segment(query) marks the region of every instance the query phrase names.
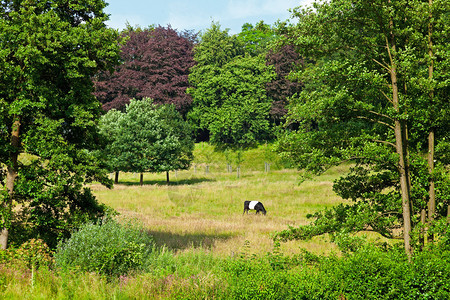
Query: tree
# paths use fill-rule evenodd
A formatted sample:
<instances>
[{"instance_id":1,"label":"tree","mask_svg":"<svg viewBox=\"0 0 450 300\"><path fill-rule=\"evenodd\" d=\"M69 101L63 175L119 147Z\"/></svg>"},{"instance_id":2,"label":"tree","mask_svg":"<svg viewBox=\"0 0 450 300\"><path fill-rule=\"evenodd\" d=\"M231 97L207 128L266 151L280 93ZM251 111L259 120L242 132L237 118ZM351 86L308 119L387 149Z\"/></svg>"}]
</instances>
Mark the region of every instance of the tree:
<instances>
[{"instance_id":1,"label":"tree","mask_svg":"<svg viewBox=\"0 0 450 300\"><path fill-rule=\"evenodd\" d=\"M173 105L155 105L152 100L148 98L140 100L132 99L130 103L126 107L126 112L119 118L118 129L119 134L115 138L111 146L112 149L117 149L117 169L116 170L141 173L141 177L140 184L143 184L142 172L166 172L167 176L167 184L169 180L168 172L175 170L185 169L189 168L193 155L194 142L191 136L191 131L189 126L175 109ZM108 118L109 113L102 118Z\"/></svg>"},{"instance_id":2,"label":"tree","mask_svg":"<svg viewBox=\"0 0 450 300\"><path fill-rule=\"evenodd\" d=\"M287 112L287 108L288 98L301 91L302 84L290 78L288 78L291 72L296 70L296 68L302 64L302 60L296 52L293 45L285 45L279 46L277 45L282 38L283 24L279 24L279 28L272 27L261 21L254 25L247 23L242 26L242 31L236 36L242 46L246 54L251 56L264 55L266 59L266 64L274 67L277 76L271 80L266 86L267 96L271 99L272 103L270 113L271 122L279 125Z\"/></svg>"},{"instance_id":3,"label":"tree","mask_svg":"<svg viewBox=\"0 0 450 300\"><path fill-rule=\"evenodd\" d=\"M266 88L268 97L273 100L270 112L271 118L275 124L279 125L287 113L288 99L296 94L301 92L302 87L302 83L290 77L291 72L295 72L303 64L303 60L295 50L294 45L287 44L280 47L275 47L268 52L266 56L267 64L273 66L277 75L273 80L267 83Z\"/></svg>"},{"instance_id":4,"label":"tree","mask_svg":"<svg viewBox=\"0 0 450 300\"><path fill-rule=\"evenodd\" d=\"M437 156L439 162L443 162L443 153L441 149L448 149L449 143L449 133L447 129L450 125L450 118L448 114L448 102L449 87L447 83L449 75L448 54L448 26L449 4L445 2L428 0L415 2L420 12L414 15L414 28L415 33L412 37L410 42L412 46L419 50L416 58L416 62L412 68L416 72L409 78L416 83L409 92L416 98L417 108L414 113L414 118L420 125L420 133L412 136L420 151L427 152L427 162L429 175L428 200L427 207L423 209L423 217L428 212L428 226L432 226L435 216L442 215L442 211L436 214L436 210L439 210L438 204L442 207L442 203L437 202L437 198L443 199L435 194L443 191L436 188L435 184L440 178L434 173L439 173L439 166L435 170L435 161ZM443 210L449 210L445 206ZM430 234L431 241L434 238Z\"/></svg>"},{"instance_id":5,"label":"tree","mask_svg":"<svg viewBox=\"0 0 450 300\"><path fill-rule=\"evenodd\" d=\"M266 24L262 21L259 21L254 27L251 23L246 23L242 26L242 30L237 36L238 40L242 46L245 52L252 56L256 56L262 54L267 54L271 44L276 40L277 36L274 29L271 28L271 26Z\"/></svg>"},{"instance_id":6,"label":"tree","mask_svg":"<svg viewBox=\"0 0 450 300\"><path fill-rule=\"evenodd\" d=\"M193 96L193 108L189 115L189 119L199 131L206 131L212 143L219 146L239 148L251 146L271 138L272 130L269 120L269 115L271 100L266 94L265 86L275 75L271 67L265 64L265 59L263 54L251 57L250 55L239 55L239 44L235 37L229 37L227 31L221 31L219 25L215 24L201 36L201 41L195 49L194 59L198 62L192 69L190 76L192 87L187 91Z\"/></svg>"},{"instance_id":7,"label":"tree","mask_svg":"<svg viewBox=\"0 0 450 300\"><path fill-rule=\"evenodd\" d=\"M190 107L192 100L185 92L189 85L188 80L189 69L194 65L192 50L197 36L189 31L180 33L170 27L163 27L159 26L155 28L141 29L134 30L130 28L121 35L128 39L121 49L122 64L116 67L114 72L103 72L98 75L96 81L96 90L95 94L102 103L105 110L114 108L122 111L132 98L139 99L147 97L154 99L155 103L162 104L174 104L179 112L185 114Z\"/></svg>"},{"instance_id":8,"label":"tree","mask_svg":"<svg viewBox=\"0 0 450 300\"><path fill-rule=\"evenodd\" d=\"M255 145L259 142L266 141L271 138L272 131L269 120L269 113L272 101L266 96L265 84L275 77L273 70L265 64L263 55L255 57L238 57L223 66L216 74L198 84L195 90L191 90L201 116L201 123L210 133L210 142L217 145L234 148L243 148Z\"/></svg>"},{"instance_id":9,"label":"tree","mask_svg":"<svg viewBox=\"0 0 450 300\"><path fill-rule=\"evenodd\" d=\"M120 152L115 142L120 135L120 126L119 128L120 120L123 115L120 111L114 109L110 109L106 114L101 117L99 124L100 133L105 139L105 147L99 151L105 160L108 166L108 171L114 171L115 173L114 183L118 183L119 177L119 170L124 169L120 164L119 156Z\"/></svg>"},{"instance_id":10,"label":"tree","mask_svg":"<svg viewBox=\"0 0 450 300\"><path fill-rule=\"evenodd\" d=\"M38 236L54 247L57 238L68 235L80 222L100 216L104 211L85 184L94 180L109 184L101 162L94 154L97 144L97 122L100 110L99 104L93 96L91 78L100 70L105 70L118 62L117 32L106 28L104 23L108 18L104 12L105 2L100 0L72 1L2 1L0 8L0 107L1 114L0 135L0 168L5 176L1 176L1 247L6 248L9 237L18 242L30 235Z\"/></svg>"},{"instance_id":11,"label":"tree","mask_svg":"<svg viewBox=\"0 0 450 300\"><path fill-rule=\"evenodd\" d=\"M344 198L352 200L354 204L344 205L314 215L315 221L310 225L288 230L278 236L285 238L305 238L319 234L373 230L387 237L397 237L398 228L402 228L405 251L409 257L412 253L414 231L420 228L418 212L425 206L429 196L425 192L430 176L419 145L426 144L422 136L427 136L431 123L440 133L449 123L431 111L441 111L448 116L448 78L448 45L443 38L433 40L439 44L440 54L430 55L428 51L427 23L433 20L444 32L448 32L449 3L432 3L433 18L423 18L422 12L429 14L428 3L417 1L353 1L339 0L328 2L316 2L313 9L296 10L294 14L300 20L288 35L303 56L313 60L298 75L305 81L305 87L299 97L292 102L290 110L291 118L300 122L302 126L298 132L288 135L280 144L280 150L291 157L295 156L299 166L319 173L332 165L349 159L356 163L349 174L335 182L334 190ZM436 180L440 206L448 202L449 181L442 164L438 161L439 169L432 173ZM431 60L438 66L440 78L435 77L432 85L423 84L429 81L429 64ZM430 90L427 86L439 87L439 97L430 102ZM446 145L444 133L439 138L439 144Z\"/></svg>"}]
</instances>

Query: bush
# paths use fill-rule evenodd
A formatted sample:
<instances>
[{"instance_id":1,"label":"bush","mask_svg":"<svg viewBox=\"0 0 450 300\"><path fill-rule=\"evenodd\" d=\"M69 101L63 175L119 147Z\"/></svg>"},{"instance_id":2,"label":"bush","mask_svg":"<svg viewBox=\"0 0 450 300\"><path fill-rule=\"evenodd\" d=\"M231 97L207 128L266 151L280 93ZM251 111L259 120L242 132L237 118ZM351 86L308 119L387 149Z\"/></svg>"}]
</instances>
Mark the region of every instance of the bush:
<instances>
[{"instance_id":1,"label":"bush","mask_svg":"<svg viewBox=\"0 0 450 300\"><path fill-rule=\"evenodd\" d=\"M25 267L29 269L35 268L39 268L41 266L45 266L50 267L53 263L52 252L42 239L32 239L22 244L19 248L9 248L6 250L0 250L0 263L5 264L10 263L23 265Z\"/></svg>"},{"instance_id":2,"label":"bush","mask_svg":"<svg viewBox=\"0 0 450 300\"><path fill-rule=\"evenodd\" d=\"M401 248L380 248L373 245L365 245L356 251L342 256L312 257L305 252L302 256L291 258L285 257L275 251L265 257L243 257L226 260L224 266L225 278L227 282L227 299L356 299L450 299L450 252L437 249L429 248L424 251L416 253L410 263Z\"/></svg>"},{"instance_id":3,"label":"bush","mask_svg":"<svg viewBox=\"0 0 450 300\"><path fill-rule=\"evenodd\" d=\"M131 224L121 224L111 218L102 224L98 224L88 223L84 225L67 240L59 243L55 255L55 262L57 267L64 269L78 269L83 271L94 272L114 276L125 274L132 270L141 268L144 261L151 253L153 246L152 238L143 230L136 226Z\"/></svg>"}]
</instances>

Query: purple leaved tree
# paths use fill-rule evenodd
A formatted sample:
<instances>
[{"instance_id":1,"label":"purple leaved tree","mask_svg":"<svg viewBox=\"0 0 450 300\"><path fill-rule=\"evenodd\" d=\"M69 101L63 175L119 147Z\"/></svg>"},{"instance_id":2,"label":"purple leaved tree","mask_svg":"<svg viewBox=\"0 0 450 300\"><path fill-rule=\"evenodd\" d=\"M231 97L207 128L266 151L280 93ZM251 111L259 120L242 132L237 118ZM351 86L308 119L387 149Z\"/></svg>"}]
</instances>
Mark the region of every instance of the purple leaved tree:
<instances>
[{"instance_id":1,"label":"purple leaved tree","mask_svg":"<svg viewBox=\"0 0 450 300\"><path fill-rule=\"evenodd\" d=\"M292 81L288 79L288 75L298 67L303 64L303 61L292 45L286 45L282 47L274 50L270 50L266 57L268 65L273 65L276 71L277 77L266 85L266 90L269 97L273 99L270 115L274 121L278 123L284 116L287 112L286 106L288 102L288 98L301 91L303 84L300 82Z\"/></svg>"},{"instance_id":2,"label":"purple leaved tree","mask_svg":"<svg viewBox=\"0 0 450 300\"><path fill-rule=\"evenodd\" d=\"M189 69L194 65L193 54L192 50L196 40L196 34L189 31L179 33L170 27L163 27L159 26L155 28L143 29L129 29L122 34L128 39L121 49L122 64L115 68L114 72L103 72L97 75L95 85L96 89L95 94L103 105L103 109L107 111L114 108L122 111L132 98L138 99L151 98L158 104L174 104L179 112L185 115L191 104L192 98L185 92L188 85L188 79Z\"/></svg>"}]
</instances>

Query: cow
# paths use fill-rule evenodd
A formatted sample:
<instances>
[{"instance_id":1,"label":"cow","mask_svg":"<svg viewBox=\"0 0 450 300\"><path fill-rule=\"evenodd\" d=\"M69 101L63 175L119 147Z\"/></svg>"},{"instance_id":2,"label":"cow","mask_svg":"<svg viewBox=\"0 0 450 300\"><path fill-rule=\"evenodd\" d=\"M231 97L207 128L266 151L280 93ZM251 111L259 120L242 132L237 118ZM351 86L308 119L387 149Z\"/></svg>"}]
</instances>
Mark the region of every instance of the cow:
<instances>
[{"instance_id":1,"label":"cow","mask_svg":"<svg viewBox=\"0 0 450 300\"><path fill-rule=\"evenodd\" d=\"M258 201L244 201L244 210L243 214L244 214L250 210L256 210L256 214L258 214L260 212L261 212L265 215L266 215L266 211L262 203Z\"/></svg>"}]
</instances>

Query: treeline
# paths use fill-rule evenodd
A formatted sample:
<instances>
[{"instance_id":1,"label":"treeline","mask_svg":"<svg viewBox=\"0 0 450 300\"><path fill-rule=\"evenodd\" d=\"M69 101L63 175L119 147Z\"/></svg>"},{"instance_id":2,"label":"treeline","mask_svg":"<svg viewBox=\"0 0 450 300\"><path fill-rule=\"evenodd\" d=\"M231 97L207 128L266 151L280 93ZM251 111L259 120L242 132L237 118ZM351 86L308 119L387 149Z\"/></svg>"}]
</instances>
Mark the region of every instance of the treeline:
<instances>
[{"instance_id":1,"label":"treeline","mask_svg":"<svg viewBox=\"0 0 450 300\"><path fill-rule=\"evenodd\" d=\"M302 61L292 45L275 46L282 39L278 27L268 25L261 21L257 25L243 24L240 34L230 35L228 29L221 29L220 23L212 23L211 27L200 33L194 33L190 31L179 32L169 27L159 27L137 28L129 27L122 32L120 38L122 44L120 53L121 63L111 72L100 72L95 79L96 90L95 94L102 104L104 111L114 109L123 111L131 99L140 100L146 98L153 99L155 104L172 104L193 129L193 135L197 141L210 141L215 145L239 147L253 146L266 141L273 141L275 137L275 127L281 123L287 112L288 98L301 90L301 82L288 80L287 76L300 65Z\"/></svg>"}]
</instances>

